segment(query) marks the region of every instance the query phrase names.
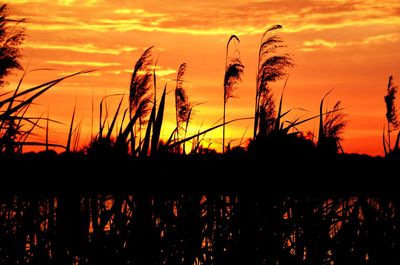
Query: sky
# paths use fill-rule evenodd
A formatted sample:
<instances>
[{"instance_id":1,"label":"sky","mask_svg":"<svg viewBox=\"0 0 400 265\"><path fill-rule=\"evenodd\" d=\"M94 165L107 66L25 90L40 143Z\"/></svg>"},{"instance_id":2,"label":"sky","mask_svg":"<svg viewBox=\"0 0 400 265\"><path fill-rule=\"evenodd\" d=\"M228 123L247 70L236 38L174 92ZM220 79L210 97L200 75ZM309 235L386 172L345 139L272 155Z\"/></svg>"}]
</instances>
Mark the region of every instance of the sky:
<instances>
[{"instance_id":1,"label":"sky","mask_svg":"<svg viewBox=\"0 0 400 265\"><path fill-rule=\"evenodd\" d=\"M13 0L9 3L9 13L12 17L28 19L24 25L27 35L22 51L22 64L29 72L23 83L23 88L28 88L55 78L84 69L97 69L92 73L72 78L53 88L40 98L34 108L37 112L63 122L64 124L51 124L49 138L54 143L65 144L72 114L75 104L77 109L76 121L81 127L81 147L85 144L98 127L99 101L106 95L119 94L108 98L107 102L110 114L114 112L123 93L126 104L131 73L135 62L146 48L154 45L153 58L158 60L157 74L158 96L166 83L168 91L172 92L177 69L181 63L187 63L184 87L195 106L194 115L189 127L191 134L221 122L223 110L223 84L226 42L232 34L236 34L241 42L236 47L240 52L241 59L245 67L242 81L227 105L227 120L254 116L255 81L258 51L263 32L272 25L279 24L284 27L278 32L288 46L280 52L292 54L295 65L291 70L285 91L283 106L284 110L294 109L288 119L305 118L318 114L320 100L329 90L333 89L326 101L326 107L332 107L339 99L347 115L348 121L342 144L345 152L383 155L382 132L386 114L384 98L389 75L393 75L395 83L400 84L400 23L400 1L379 1L364 0L354 1L332 0L311 1L283 0L233 0L229 1L193 0L177 1L123 0L62 0L54 1L32 0ZM232 141L232 145L240 144L252 135L252 121L248 120L227 125L226 131L227 142ZM173 92L167 95L166 118L162 131L163 137L168 137L174 128L174 105ZM213 148L220 149L222 130L215 130L205 136ZM299 127L304 131L318 132L318 120L313 120ZM284 80L270 84L276 100L280 98ZM9 89L13 89L22 73L17 71L9 80ZM41 132L37 132L35 137L43 139ZM31 71L44 68L49 70Z\"/></svg>"}]
</instances>

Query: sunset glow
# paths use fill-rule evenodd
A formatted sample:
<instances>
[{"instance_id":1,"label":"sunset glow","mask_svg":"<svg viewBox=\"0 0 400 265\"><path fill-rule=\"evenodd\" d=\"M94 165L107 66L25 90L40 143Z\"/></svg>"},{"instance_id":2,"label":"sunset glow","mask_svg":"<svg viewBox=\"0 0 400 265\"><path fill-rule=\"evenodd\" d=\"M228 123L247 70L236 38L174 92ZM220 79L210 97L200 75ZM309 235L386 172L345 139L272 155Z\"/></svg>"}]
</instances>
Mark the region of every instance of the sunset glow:
<instances>
[{"instance_id":1,"label":"sunset glow","mask_svg":"<svg viewBox=\"0 0 400 265\"><path fill-rule=\"evenodd\" d=\"M29 72L21 88L26 89L52 79L86 69L96 69L96 71L69 79L53 88L36 101L35 111L64 123L51 125L49 138L52 143L65 144L75 102L77 110L76 122L81 124L81 146L85 145L98 127L99 103L104 95L121 94L109 99L109 116L113 115L122 94L126 95L123 103L127 104L130 77L135 62L146 48L154 45L154 61L158 59L156 69L158 98L167 82L167 92L175 88L174 80L180 63L187 63L184 86L192 102L196 104L193 118L189 125L189 134L208 128L221 122L223 107L223 85L226 43L233 33L241 39L237 47L245 67L242 82L227 105L227 120L254 116L255 81L258 51L262 33L273 24L281 24L284 28L278 32L288 46L281 50L293 55L295 66L291 69L284 96L283 111L296 108L288 119L310 117L318 114L320 100L329 90L334 89L326 100L327 107L332 108L336 101L341 101L349 121L344 134L343 149L348 153L383 154L382 133L385 117L385 105L384 100L388 76L393 74L395 84L400 85L400 2L396 0L377 1L373 0L355 1L331 0L318 1L266 0L199 1L89 0L14 0L9 3L9 15L14 18L27 18L25 26L27 35L23 48L22 64ZM226 141L236 145L252 136L253 122L247 120L226 125ZM167 95L165 119L162 130L162 136L168 138L175 126L173 92ZM210 146L221 151L222 130L215 130L204 137L214 144ZM284 79L271 85L276 101L281 95ZM300 126L300 130L315 132L318 128L318 119ZM17 72L8 79L8 89L14 90L22 72ZM36 139L43 139L43 135L37 130ZM92 125L92 101L94 110L93 130ZM39 71L33 69L48 69Z\"/></svg>"}]
</instances>

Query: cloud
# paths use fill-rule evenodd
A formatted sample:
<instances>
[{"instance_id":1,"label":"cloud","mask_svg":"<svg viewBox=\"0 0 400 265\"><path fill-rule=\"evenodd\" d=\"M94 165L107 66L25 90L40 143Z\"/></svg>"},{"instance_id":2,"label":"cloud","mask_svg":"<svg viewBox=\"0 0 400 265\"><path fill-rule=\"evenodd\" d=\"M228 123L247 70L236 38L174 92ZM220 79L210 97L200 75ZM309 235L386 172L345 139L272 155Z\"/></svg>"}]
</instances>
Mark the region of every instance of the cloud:
<instances>
[{"instance_id":1,"label":"cloud","mask_svg":"<svg viewBox=\"0 0 400 265\"><path fill-rule=\"evenodd\" d=\"M309 52L318 50L322 48L334 48L339 46L343 46L344 45L334 41L329 41L321 39L316 39L314 40L308 41L304 41L303 44L302 48L300 50L304 52Z\"/></svg>"},{"instance_id":2,"label":"cloud","mask_svg":"<svg viewBox=\"0 0 400 265\"><path fill-rule=\"evenodd\" d=\"M400 33L393 33L391 34L385 34L373 36L366 38L363 40L363 44L380 44L390 42L395 42L400 41Z\"/></svg>"},{"instance_id":3,"label":"cloud","mask_svg":"<svg viewBox=\"0 0 400 265\"><path fill-rule=\"evenodd\" d=\"M121 64L119 63L110 63L102 62L84 61L61 61L51 60L47 60L46 63L51 64L63 65L70 66L88 66L99 67L114 66L118 66Z\"/></svg>"},{"instance_id":4,"label":"cloud","mask_svg":"<svg viewBox=\"0 0 400 265\"><path fill-rule=\"evenodd\" d=\"M12 4L19 4L34 3L41 3L46 1L44 0L13 0Z\"/></svg>"},{"instance_id":5,"label":"cloud","mask_svg":"<svg viewBox=\"0 0 400 265\"><path fill-rule=\"evenodd\" d=\"M161 66L149 66L150 70L153 71L155 68L155 72L157 76L164 77L169 75L177 73L176 72L176 70L171 68L165 68ZM132 73L132 69L124 69L123 72ZM142 74L140 71L139 74Z\"/></svg>"},{"instance_id":6,"label":"cloud","mask_svg":"<svg viewBox=\"0 0 400 265\"><path fill-rule=\"evenodd\" d=\"M150 70L156 69L155 74L156 72L156 76L160 77L164 77L169 76L176 73L176 71L175 69L159 66L149 66ZM118 75L122 73L125 73L132 74L133 69L112 69L114 70L110 70L106 71L106 73L111 74ZM137 73L142 74L145 72L140 72L140 71Z\"/></svg>"},{"instance_id":7,"label":"cloud","mask_svg":"<svg viewBox=\"0 0 400 265\"><path fill-rule=\"evenodd\" d=\"M114 48L102 48L95 45L91 43L74 45L51 44L45 43L29 42L22 47L34 49L53 50L61 50L77 52L81 53L94 54L102 54L119 55L124 52L129 52L134 51L138 49L137 47L125 46Z\"/></svg>"},{"instance_id":8,"label":"cloud","mask_svg":"<svg viewBox=\"0 0 400 265\"><path fill-rule=\"evenodd\" d=\"M159 69L161 70L156 70L156 75L160 76L161 77L167 76L173 74L177 73L176 72L176 70L172 69Z\"/></svg>"},{"instance_id":9,"label":"cloud","mask_svg":"<svg viewBox=\"0 0 400 265\"><path fill-rule=\"evenodd\" d=\"M277 1L273 0L265 1L199 1L189 0L184 2L172 0L167 4L154 1L149 2L141 1L116 3L115 1L86 1L82 4L72 0L58 0L58 2L49 1L41 3L37 2L29 3L31 12L27 13L27 9L20 9L20 15L30 16L30 29L43 31L66 30L104 32L114 31L119 32L141 31L146 32L161 32L179 34L202 35L226 35L232 32L242 35L261 34L268 26L279 23L283 25L285 32L321 31L328 29L339 29L349 27L365 27L381 25L400 25L400 1L341 1L337 0L313 1L309 0L301 1ZM51 9L46 18L42 15L45 9ZM17 0L17 3L28 5L26 0Z\"/></svg>"},{"instance_id":10,"label":"cloud","mask_svg":"<svg viewBox=\"0 0 400 265\"><path fill-rule=\"evenodd\" d=\"M97 3L101 1L95 0L78 0L80 1L72 0L57 0L57 3L61 5L68 6L70 6L74 4L79 3L79 5L87 6L91 6L96 4Z\"/></svg>"},{"instance_id":11,"label":"cloud","mask_svg":"<svg viewBox=\"0 0 400 265\"><path fill-rule=\"evenodd\" d=\"M74 3L76 1L72 0L57 0L58 3L62 5L70 5Z\"/></svg>"},{"instance_id":12,"label":"cloud","mask_svg":"<svg viewBox=\"0 0 400 265\"><path fill-rule=\"evenodd\" d=\"M400 41L400 33L393 33L391 34L384 34L367 37L362 39L358 41L330 41L322 39L317 39L304 41L300 50L304 52L310 52L323 49L335 49L354 46L369 45L376 45Z\"/></svg>"}]
</instances>

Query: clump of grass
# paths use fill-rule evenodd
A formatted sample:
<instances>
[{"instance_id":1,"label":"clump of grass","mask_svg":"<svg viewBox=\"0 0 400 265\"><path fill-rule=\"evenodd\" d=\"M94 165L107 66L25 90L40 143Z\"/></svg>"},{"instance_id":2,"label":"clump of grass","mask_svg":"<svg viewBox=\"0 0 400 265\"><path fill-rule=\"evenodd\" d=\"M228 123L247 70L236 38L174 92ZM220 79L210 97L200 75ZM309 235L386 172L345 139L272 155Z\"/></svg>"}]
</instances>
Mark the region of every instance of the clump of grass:
<instances>
[{"instance_id":1,"label":"clump of grass","mask_svg":"<svg viewBox=\"0 0 400 265\"><path fill-rule=\"evenodd\" d=\"M107 114L102 118L103 101L106 97L100 102L100 119L99 132L88 147L86 151L90 155L103 157L118 156L116 157L128 156L130 143L130 152L132 157L141 157L156 154L159 148L160 137L165 105L166 91L167 86L166 84L157 110L157 104L155 96L150 91L151 87L151 79L153 75L154 87L154 91L156 91L156 77L155 70L150 71L151 61L151 52L152 46L144 51L136 63L133 72L131 79L129 101L129 107L124 112L121 123L115 138L112 135L120 110L123 98L120 101L111 123L105 136L104 137L105 126L108 119ZM147 124L147 126L144 138L140 136L137 142L135 138L137 133L141 133L141 126ZM126 124L124 123L126 116L129 116ZM145 121L150 112L149 121ZM152 101L153 95L154 101Z\"/></svg>"},{"instance_id":2,"label":"clump of grass","mask_svg":"<svg viewBox=\"0 0 400 265\"><path fill-rule=\"evenodd\" d=\"M327 155L337 154L339 150L344 153L343 149L341 145L342 137L343 132L344 134L344 129L347 125L346 114L341 111L343 110L340 106L342 102L338 100L331 111L326 110L325 115L324 119L323 106L324 100L331 91L330 91L322 98L320 105L320 119L319 132L317 146L320 152L321 153Z\"/></svg>"},{"instance_id":3,"label":"clump of grass","mask_svg":"<svg viewBox=\"0 0 400 265\"><path fill-rule=\"evenodd\" d=\"M0 96L0 154L8 156L19 154L22 154L23 148L25 146L45 146L47 150L51 146L66 149L66 147L58 144L50 144L46 135L46 142L34 141L28 141L28 138L32 133L35 128L45 129L39 125L39 121L54 122L58 122L48 118L26 116L29 108L37 98L54 86L66 79L79 75L91 72L94 70L84 70L73 74L62 77L25 90L21 91L21 86L26 73L26 72L22 75L16 88L13 93L5 93Z\"/></svg>"}]
</instances>

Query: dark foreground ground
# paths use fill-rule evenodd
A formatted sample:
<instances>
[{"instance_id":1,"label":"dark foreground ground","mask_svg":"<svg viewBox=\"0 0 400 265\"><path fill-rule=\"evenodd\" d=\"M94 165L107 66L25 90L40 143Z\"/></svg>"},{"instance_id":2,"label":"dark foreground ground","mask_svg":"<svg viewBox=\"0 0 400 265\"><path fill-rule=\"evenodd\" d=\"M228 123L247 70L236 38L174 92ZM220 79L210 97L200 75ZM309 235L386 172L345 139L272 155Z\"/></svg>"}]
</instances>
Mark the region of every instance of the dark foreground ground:
<instances>
[{"instance_id":1,"label":"dark foreground ground","mask_svg":"<svg viewBox=\"0 0 400 265\"><path fill-rule=\"evenodd\" d=\"M292 158L288 159L271 157L257 158L209 156L155 158L138 160L109 158L105 159L91 159L84 157L75 157L57 156L44 158L37 155L19 158L0 160L1 174L1 192L52 192L65 191L69 192L154 191L264 191L271 193L289 192L300 193L349 192L393 193L397 194L398 187L397 180L400 176L400 161L360 155L342 155L328 159L312 158L314 159Z\"/></svg>"},{"instance_id":2,"label":"dark foreground ground","mask_svg":"<svg viewBox=\"0 0 400 265\"><path fill-rule=\"evenodd\" d=\"M211 156L154 158L138 160L126 159L92 159L76 156L44 156L33 154L13 159L0 159L1 174L0 191L0 264L55 265L165 264L178 265L206 264L213 265L275 264L298 265L400 264L400 195L398 182L400 161L356 155L342 155L331 159L313 158L256 158Z\"/></svg>"}]
</instances>

